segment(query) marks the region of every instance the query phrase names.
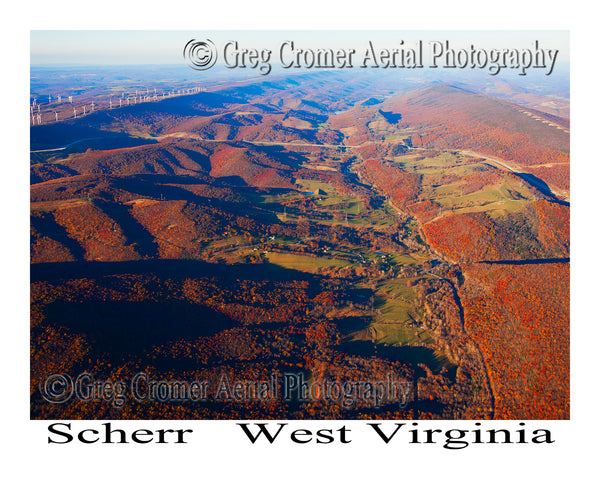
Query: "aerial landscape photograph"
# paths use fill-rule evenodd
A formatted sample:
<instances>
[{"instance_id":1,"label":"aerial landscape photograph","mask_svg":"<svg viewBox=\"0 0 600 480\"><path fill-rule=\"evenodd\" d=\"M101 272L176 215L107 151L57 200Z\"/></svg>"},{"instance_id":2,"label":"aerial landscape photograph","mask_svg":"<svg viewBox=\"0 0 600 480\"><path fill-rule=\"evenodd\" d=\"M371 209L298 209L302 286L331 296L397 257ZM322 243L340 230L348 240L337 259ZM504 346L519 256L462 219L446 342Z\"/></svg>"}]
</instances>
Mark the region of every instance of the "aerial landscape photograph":
<instances>
[{"instance_id":1,"label":"aerial landscape photograph","mask_svg":"<svg viewBox=\"0 0 600 480\"><path fill-rule=\"evenodd\" d=\"M570 98L569 34L565 31L457 32L291 32L209 31L32 31L31 39L29 127L30 141L30 418L37 420L274 420L568 420L571 414L570 347ZM137 40L168 46L147 59L135 49ZM85 56L99 42L115 56ZM54 55L61 45L78 46L71 57Z\"/></svg>"}]
</instances>

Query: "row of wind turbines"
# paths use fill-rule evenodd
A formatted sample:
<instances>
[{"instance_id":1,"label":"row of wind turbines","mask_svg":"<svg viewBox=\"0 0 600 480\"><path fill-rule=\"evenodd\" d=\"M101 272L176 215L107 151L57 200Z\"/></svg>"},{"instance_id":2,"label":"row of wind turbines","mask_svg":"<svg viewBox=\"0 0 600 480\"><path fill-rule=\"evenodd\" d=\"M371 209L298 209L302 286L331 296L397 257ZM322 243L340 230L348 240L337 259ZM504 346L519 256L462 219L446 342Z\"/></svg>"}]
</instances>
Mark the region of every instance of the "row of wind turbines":
<instances>
[{"instance_id":1,"label":"row of wind turbines","mask_svg":"<svg viewBox=\"0 0 600 480\"><path fill-rule=\"evenodd\" d=\"M145 91L135 89L135 93L128 93L123 92L118 98L118 107L117 100L113 101L113 96L109 97L109 103L97 104L92 100L91 104L83 104L78 107L74 106L72 116L68 108L65 116L64 108L60 113L52 108L65 103L73 105L73 96L68 96L66 102L61 95L57 95L54 100L49 94L47 104L40 104L35 97L30 105L30 120L31 126L51 123L72 118L77 118L93 112L100 109L108 109L119 108L144 102L157 101L172 97L197 93L207 90L203 87L194 87L158 92L155 87L152 92L146 87Z\"/></svg>"}]
</instances>

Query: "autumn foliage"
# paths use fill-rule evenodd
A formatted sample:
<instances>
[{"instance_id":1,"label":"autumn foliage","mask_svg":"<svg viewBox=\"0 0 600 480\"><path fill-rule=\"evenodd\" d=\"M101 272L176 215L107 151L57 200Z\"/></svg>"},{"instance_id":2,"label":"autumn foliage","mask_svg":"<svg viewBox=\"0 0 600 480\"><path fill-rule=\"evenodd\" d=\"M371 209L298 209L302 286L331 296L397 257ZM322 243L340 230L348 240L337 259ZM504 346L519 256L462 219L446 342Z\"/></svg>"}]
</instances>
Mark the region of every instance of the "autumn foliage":
<instances>
[{"instance_id":1,"label":"autumn foliage","mask_svg":"<svg viewBox=\"0 0 600 480\"><path fill-rule=\"evenodd\" d=\"M569 364L569 264L509 265L478 265L466 266L464 272L466 280L460 291L465 314L465 328L480 348L486 363L495 398L496 418L513 419L569 419Z\"/></svg>"},{"instance_id":2,"label":"autumn foliage","mask_svg":"<svg viewBox=\"0 0 600 480\"><path fill-rule=\"evenodd\" d=\"M570 241L569 229L569 207L544 200L536 200L522 211L494 218L483 212L457 214L449 213L423 224L423 232L428 242L440 253L455 261L466 263L482 261L522 260L540 258L568 258ZM417 216L423 215L418 211Z\"/></svg>"},{"instance_id":3,"label":"autumn foliage","mask_svg":"<svg viewBox=\"0 0 600 480\"><path fill-rule=\"evenodd\" d=\"M394 202L399 207L403 207L416 199L420 191L420 175L406 172L397 167L382 164L379 160L368 159L363 164L364 171L371 181L384 191Z\"/></svg>"},{"instance_id":4,"label":"autumn foliage","mask_svg":"<svg viewBox=\"0 0 600 480\"><path fill-rule=\"evenodd\" d=\"M526 172L565 192L569 182L568 121L453 86L438 83L390 97L390 88L333 72L278 79L219 85L218 90L95 112L73 121L33 127L30 177L31 329L31 417L37 419L231 419L235 418L268 419L563 419L569 417L569 289L570 211L568 204L526 182ZM384 381L389 374L411 386L407 406L392 401L380 408L361 401L349 408L321 398L309 402L263 401L228 402L213 398L221 376L242 381L265 381L290 372L303 374L310 383ZM202 402L129 402L119 407L104 401L45 402L40 386L50 374L76 375L91 371L98 380L129 380L139 371L161 380L209 380L213 399Z\"/></svg>"},{"instance_id":5,"label":"autumn foliage","mask_svg":"<svg viewBox=\"0 0 600 480\"><path fill-rule=\"evenodd\" d=\"M546 114L535 112L539 120L525 113L512 104L481 95L456 87L442 84L424 88L390 100L388 104L394 111L402 113L402 122L423 131L422 135L413 135L411 139L413 146L448 149L470 149L483 154L494 156L521 166L547 165L546 168L536 169L536 175L543 170L541 177L560 188L568 189L569 183L568 165L569 159L569 136L563 120L554 117L545 121ZM558 126L552 126L548 124L553 122Z\"/></svg>"}]
</instances>

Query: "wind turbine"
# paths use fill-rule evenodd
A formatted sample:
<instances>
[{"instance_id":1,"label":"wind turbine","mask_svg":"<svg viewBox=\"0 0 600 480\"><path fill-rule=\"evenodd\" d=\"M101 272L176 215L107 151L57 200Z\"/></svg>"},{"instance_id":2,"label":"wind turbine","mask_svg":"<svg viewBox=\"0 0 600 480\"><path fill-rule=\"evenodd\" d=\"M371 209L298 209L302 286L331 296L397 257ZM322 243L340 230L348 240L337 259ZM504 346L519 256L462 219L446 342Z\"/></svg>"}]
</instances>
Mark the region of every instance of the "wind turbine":
<instances>
[{"instance_id":1,"label":"wind turbine","mask_svg":"<svg viewBox=\"0 0 600 480\"><path fill-rule=\"evenodd\" d=\"M55 121L59 122L58 121L58 112L55 111Z\"/></svg>"},{"instance_id":2,"label":"wind turbine","mask_svg":"<svg viewBox=\"0 0 600 480\"><path fill-rule=\"evenodd\" d=\"M119 98L119 107L123 106L122 105L122 100L123 99Z\"/></svg>"},{"instance_id":3,"label":"wind turbine","mask_svg":"<svg viewBox=\"0 0 600 480\"><path fill-rule=\"evenodd\" d=\"M85 116L86 112L86 107L87 106L83 105L83 113Z\"/></svg>"},{"instance_id":4,"label":"wind turbine","mask_svg":"<svg viewBox=\"0 0 600 480\"><path fill-rule=\"evenodd\" d=\"M75 118L77 118L77 113L75 108L73 109L74 117Z\"/></svg>"}]
</instances>

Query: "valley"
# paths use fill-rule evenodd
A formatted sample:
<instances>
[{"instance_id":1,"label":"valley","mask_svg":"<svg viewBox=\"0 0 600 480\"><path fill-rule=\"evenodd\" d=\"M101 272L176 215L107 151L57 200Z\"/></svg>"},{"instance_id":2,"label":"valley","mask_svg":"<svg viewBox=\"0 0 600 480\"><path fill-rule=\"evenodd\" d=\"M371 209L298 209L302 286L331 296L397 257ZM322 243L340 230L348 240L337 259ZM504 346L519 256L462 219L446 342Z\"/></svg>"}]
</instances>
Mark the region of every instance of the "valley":
<instances>
[{"instance_id":1,"label":"valley","mask_svg":"<svg viewBox=\"0 0 600 480\"><path fill-rule=\"evenodd\" d=\"M525 419L569 419L569 281L570 236L569 119L448 83L397 85L391 78L376 82L348 73L322 72L249 82L216 82L205 91L89 113L82 117L31 127L30 183L31 212L31 418L140 418ZM100 402L49 404L41 398L37 385L57 370L75 377L84 370L109 379L131 378L140 371L163 379L205 379L214 388L223 373L243 381L268 380L272 374L301 373L311 382L383 381L390 373L410 385L408 404L400 406L394 398L377 407L359 400L349 408L328 400L223 402L216 399L200 403L129 403L120 407Z\"/></svg>"}]
</instances>

